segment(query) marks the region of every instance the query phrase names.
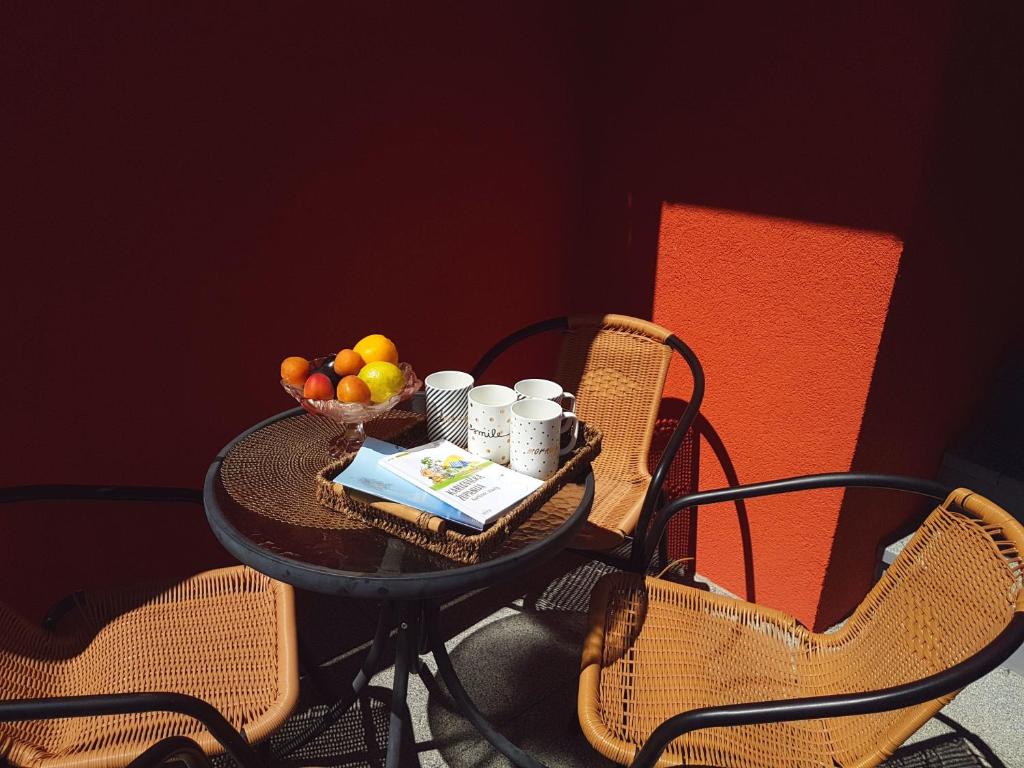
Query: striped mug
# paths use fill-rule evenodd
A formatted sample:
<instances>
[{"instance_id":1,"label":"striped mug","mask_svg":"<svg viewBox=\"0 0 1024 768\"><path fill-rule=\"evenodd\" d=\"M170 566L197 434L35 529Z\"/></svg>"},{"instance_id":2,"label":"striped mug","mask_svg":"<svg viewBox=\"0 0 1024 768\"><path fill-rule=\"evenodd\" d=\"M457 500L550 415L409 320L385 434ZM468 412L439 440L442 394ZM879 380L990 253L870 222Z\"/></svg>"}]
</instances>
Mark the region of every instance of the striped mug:
<instances>
[{"instance_id":1,"label":"striped mug","mask_svg":"<svg viewBox=\"0 0 1024 768\"><path fill-rule=\"evenodd\" d=\"M458 371L440 371L428 375L424 381L426 396L427 430L429 442L445 439L462 448L468 448L468 395L475 382L470 374Z\"/></svg>"}]
</instances>

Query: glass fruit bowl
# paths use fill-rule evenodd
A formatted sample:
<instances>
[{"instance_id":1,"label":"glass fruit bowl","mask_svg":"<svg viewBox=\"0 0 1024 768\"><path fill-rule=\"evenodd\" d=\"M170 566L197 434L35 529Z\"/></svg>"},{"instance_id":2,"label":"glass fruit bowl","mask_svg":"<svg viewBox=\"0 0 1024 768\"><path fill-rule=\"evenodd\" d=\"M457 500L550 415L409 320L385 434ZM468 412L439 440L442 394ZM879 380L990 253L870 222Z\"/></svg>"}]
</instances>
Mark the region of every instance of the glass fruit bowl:
<instances>
[{"instance_id":1,"label":"glass fruit bowl","mask_svg":"<svg viewBox=\"0 0 1024 768\"><path fill-rule=\"evenodd\" d=\"M333 399L308 399L303 396L303 389L281 379L281 385L300 405L303 409L312 414L321 416L343 427L342 432L330 439L329 448L332 458L338 458L344 454L358 449L366 438L364 424L390 411L422 387L422 382L408 363L402 362L397 364L404 377L404 386L389 399L379 403L348 403ZM332 358L331 355L310 360L310 371L315 372Z\"/></svg>"}]
</instances>

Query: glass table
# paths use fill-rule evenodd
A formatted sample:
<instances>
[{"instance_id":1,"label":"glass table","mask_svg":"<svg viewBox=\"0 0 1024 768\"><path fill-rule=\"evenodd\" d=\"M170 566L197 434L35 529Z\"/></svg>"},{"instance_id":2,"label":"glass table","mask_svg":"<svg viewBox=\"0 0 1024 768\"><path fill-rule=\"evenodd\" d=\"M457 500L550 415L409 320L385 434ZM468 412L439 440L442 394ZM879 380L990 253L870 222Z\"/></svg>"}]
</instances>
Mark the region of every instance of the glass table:
<instances>
[{"instance_id":1,"label":"glass table","mask_svg":"<svg viewBox=\"0 0 1024 768\"><path fill-rule=\"evenodd\" d=\"M315 496L315 474L331 462L328 441L341 427L297 407L261 422L232 440L213 460L204 484L204 503L209 524L220 542L241 562L265 574L296 587L326 594L378 601L382 604L373 642L351 687L312 729L280 748L277 754L286 755L326 730L354 703L380 665L381 655L394 629L398 629L386 765L395 768L399 763L403 734L411 732L406 696L409 673L429 675L420 653L432 652L440 675L461 713L500 751L516 765L534 767L541 765L498 733L468 697L447 655L440 620L440 601L515 577L565 550L585 522L593 502L595 478L589 468L575 481L567 484L487 558L473 565L458 564L317 503ZM387 441L421 418L422 398L414 398L410 410L395 410L366 425L367 434Z\"/></svg>"}]
</instances>

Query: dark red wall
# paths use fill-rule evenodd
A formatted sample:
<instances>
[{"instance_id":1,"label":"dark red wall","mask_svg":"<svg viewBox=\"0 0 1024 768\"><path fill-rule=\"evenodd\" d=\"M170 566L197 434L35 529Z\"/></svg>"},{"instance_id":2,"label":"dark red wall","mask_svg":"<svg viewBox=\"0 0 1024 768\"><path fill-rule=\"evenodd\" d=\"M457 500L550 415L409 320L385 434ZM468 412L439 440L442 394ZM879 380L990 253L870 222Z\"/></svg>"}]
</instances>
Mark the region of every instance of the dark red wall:
<instances>
[{"instance_id":1,"label":"dark red wall","mask_svg":"<svg viewBox=\"0 0 1024 768\"><path fill-rule=\"evenodd\" d=\"M3 484L49 481L199 484L213 454L244 427L290 405L275 380L280 358L335 349L375 330L391 335L417 370L468 366L493 338L532 319L573 310L651 314L663 202L894 233L906 243L852 465L931 473L1020 328L1013 292L1019 284L1020 145L1018 107L1020 6L950 2L895 5L750 4L741 11L712 3L459 5L295 4L227 9L200 3L164 14L136 6L23 4L0 7L0 174L3 328ZM108 512L15 508L0 517L1 597L33 611L69 588L193 569L224 557L197 510ZM827 622L844 610L867 583L873 544L906 518L845 501L841 509L816 621ZM759 477L751 466L738 468L741 481Z\"/></svg>"},{"instance_id":2,"label":"dark red wall","mask_svg":"<svg viewBox=\"0 0 1024 768\"><path fill-rule=\"evenodd\" d=\"M225 7L201 3L169 12L131 4L26 4L0 9L4 133L0 145L4 311L3 484L47 481L200 485L209 461L230 438L252 423L292 405L276 381L281 357L336 350L373 331L388 334L418 371L467 367L501 332L563 310L579 211L580 118L573 94L580 46L571 9L518 4L508 11L491 5L291 4ZM4 568L20 575L0 595L32 609L79 583L138 578L149 570L189 569L220 555L199 512L180 510L167 526L164 512L99 517L93 510L47 514L25 508L4 510L0 530ZM171 547L165 528L182 526L174 555L152 554ZM137 554L126 550L134 536L148 540Z\"/></svg>"},{"instance_id":3,"label":"dark red wall","mask_svg":"<svg viewBox=\"0 0 1024 768\"><path fill-rule=\"evenodd\" d=\"M1024 284L1024 261L1020 244L1020 213L1024 205L1024 147L1020 140L1024 127L1020 84L1024 82L1024 51L1019 44L1024 27L1024 6L1018 3L961 3L954 8L949 49L943 63L940 93L913 216L904 234L905 246L891 300L852 468L872 472L883 468L921 476L936 476L945 451L965 432L977 414L999 366L1024 354L1024 314L1019 310ZM863 565L874 561L880 541L891 540L925 505L910 498L891 506L870 492L848 493L842 505L820 603L818 623L826 626L842 616L870 586L873 573Z\"/></svg>"}]
</instances>

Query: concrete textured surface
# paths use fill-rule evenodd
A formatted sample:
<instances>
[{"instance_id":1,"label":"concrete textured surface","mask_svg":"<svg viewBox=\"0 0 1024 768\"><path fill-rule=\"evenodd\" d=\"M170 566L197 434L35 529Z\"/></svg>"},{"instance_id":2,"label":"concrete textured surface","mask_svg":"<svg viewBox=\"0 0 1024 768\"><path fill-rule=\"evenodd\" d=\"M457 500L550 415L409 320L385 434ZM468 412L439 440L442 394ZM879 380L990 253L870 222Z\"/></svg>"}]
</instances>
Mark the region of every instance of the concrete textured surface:
<instances>
[{"instance_id":1,"label":"concrete textured surface","mask_svg":"<svg viewBox=\"0 0 1024 768\"><path fill-rule=\"evenodd\" d=\"M851 467L903 245L895 235L672 202L662 206L652 319L679 334L698 353L705 370L715 372L700 410L728 448L727 461L743 483ZM754 499L747 502L757 601L787 611L809 626L815 625L844 492L833 490ZM710 577L740 593L746 580L743 539L732 505L722 505L715 513L699 515L698 560ZM700 487L713 488L728 485L728 471L721 459L702 449ZM691 383L681 365L672 367L666 394L688 400ZM791 567L795 551L802 558L799 570Z\"/></svg>"},{"instance_id":2,"label":"concrete textured surface","mask_svg":"<svg viewBox=\"0 0 1024 768\"><path fill-rule=\"evenodd\" d=\"M446 606L441 623L453 635L445 645L469 695L503 734L548 766L612 766L585 741L577 724L575 706L580 641L584 631L586 589L572 589L576 580L584 584L607 568L587 566L561 579L562 589L545 589L535 601L519 599L509 592L481 592ZM929 768L985 766L992 768L1024 768L1024 734L1021 709L1024 702L1024 677L1001 668L966 689L950 706L913 736L888 764L888 768ZM303 699L298 712L276 741L300 731L315 721L355 673L372 633L373 606L340 599L304 595L300 603L300 627L306 659L316 659L303 678ZM454 708L431 656L424 661L436 679L429 687L418 676L410 676L408 702L417 751L404 754L403 764L435 768L496 767L509 765ZM390 658L371 682L371 696L352 709L341 722L293 757L295 764L305 766L382 765L387 739L387 712L393 676ZM729 594L712 583L708 588Z\"/></svg>"},{"instance_id":3,"label":"concrete textured surface","mask_svg":"<svg viewBox=\"0 0 1024 768\"><path fill-rule=\"evenodd\" d=\"M988 746L1007 768L1024 768L1024 677L1012 671L1000 668L964 689L942 712L938 718L933 718L908 740L909 745L951 733L970 734Z\"/></svg>"}]
</instances>

